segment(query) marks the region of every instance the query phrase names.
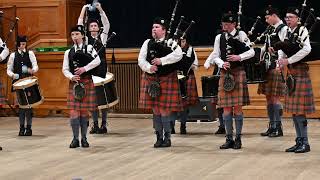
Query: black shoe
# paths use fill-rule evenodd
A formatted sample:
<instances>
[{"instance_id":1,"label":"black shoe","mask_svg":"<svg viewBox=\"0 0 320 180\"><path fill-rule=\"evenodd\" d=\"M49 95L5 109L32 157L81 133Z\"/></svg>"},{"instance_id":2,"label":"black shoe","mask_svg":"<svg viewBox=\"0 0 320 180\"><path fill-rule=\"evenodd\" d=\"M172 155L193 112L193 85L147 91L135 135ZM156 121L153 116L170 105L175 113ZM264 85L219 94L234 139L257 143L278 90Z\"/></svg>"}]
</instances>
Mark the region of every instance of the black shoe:
<instances>
[{"instance_id":1,"label":"black shoe","mask_svg":"<svg viewBox=\"0 0 320 180\"><path fill-rule=\"evenodd\" d=\"M301 138L297 137L295 141L296 141L296 144L293 146L285 150L285 152L295 152L295 151L301 144Z\"/></svg>"},{"instance_id":2,"label":"black shoe","mask_svg":"<svg viewBox=\"0 0 320 180\"><path fill-rule=\"evenodd\" d=\"M91 134L98 134L99 130L99 128L98 124L94 124L89 132Z\"/></svg>"},{"instance_id":3,"label":"black shoe","mask_svg":"<svg viewBox=\"0 0 320 180\"><path fill-rule=\"evenodd\" d=\"M155 134L156 132L156 136L157 140L155 144L154 143L154 148L157 148L161 147L161 146L163 142L163 140L160 134L161 133L156 131Z\"/></svg>"},{"instance_id":4,"label":"black shoe","mask_svg":"<svg viewBox=\"0 0 320 180\"><path fill-rule=\"evenodd\" d=\"M71 143L69 147L71 148L75 148L80 147L79 142L79 140L74 138Z\"/></svg>"},{"instance_id":5,"label":"black shoe","mask_svg":"<svg viewBox=\"0 0 320 180\"><path fill-rule=\"evenodd\" d=\"M175 125L174 127L175 123L176 122L171 121L170 123L171 129L171 134L175 134L176 133L175 130Z\"/></svg>"},{"instance_id":6,"label":"black shoe","mask_svg":"<svg viewBox=\"0 0 320 180\"><path fill-rule=\"evenodd\" d=\"M281 122L277 122L276 124L276 128L272 128L271 131L268 136L271 137L278 137L283 136L283 133L282 126Z\"/></svg>"},{"instance_id":7,"label":"black shoe","mask_svg":"<svg viewBox=\"0 0 320 180\"><path fill-rule=\"evenodd\" d=\"M162 145L161 143L161 147L171 147L171 143L170 134L169 133L165 133L164 136L165 136Z\"/></svg>"},{"instance_id":8,"label":"black shoe","mask_svg":"<svg viewBox=\"0 0 320 180\"><path fill-rule=\"evenodd\" d=\"M269 125L268 128L266 132L260 133L261 136L269 136L270 132L271 134L272 127L271 129L271 124L269 121Z\"/></svg>"},{"instance_id":9,"label":"black shoe","mask_svg":"<svg viewBox=\"0 0 320 180\"><path fill-rule=\"evenodd\" d=\"M237 135L235 139L233 149L241 149L242 146L241 137L240 135Z\"/></svg>"},{"instance_id":10,"label":"black shoe","mask_svg":"<svg viewBox=\"0 0 320 180\"><path fill-rule=\"evenodd\" d=\"M214 133L217 134L225 134L226 132L224 127L220 126L219 126L218 130Z\"/></svg>"},{"instance_id":11,"label":"black shoe","mask_svg":"<svg viewBox=\"0 0 320 180\"><path fill-rule=\"evenodd\" d=\"M2 147L0 145L0 151L2 151Z\"/></svg>"},{"instance_id":12,"label":"black shoe","mask_svg":"<svg viewBox=\"0 0 320 180\"><path fill-rule=\"evenodd\" d=\"M98 133L101 134L107 134L108 130L107 132L107 127L102 125L100 128Z\"/></svg>"},{"instance_id":13,"label":"black shoe","mask_svg":"<svg viewBox=\"0 0 320 180\"><path fill-rule=\"evenodd\" d=\"M32 136L32 131L31 126L27 126L27 128L26 128L24 136Z\"/></svg>"},{"instance_id":14,"label":"black shoe","mask_svg":"<svg viewBox=\"0 0 320 180\"><path fill-rule=\"evenodd\" d=\"M187 134L186 128L186 124L185 123L181 123L180 130L180 134Z\"/></svg>"},{"instance_id":15,"label":"black shoe","mask_svg":"<svg viewBox=\"0 0 320 180\"><path fill-rule=\"evenodd\" d=\"M88 148L89 147L89 143L88 143L86 138L82 138L81 141L81 146L84 148Z\"/></svg>"},{"instance_id":16,"label":"black shoe","mask_svg":"<svg viewBox=\"0 0 320 180\"><path fill-rule=\"evenodd\" d=\"M302 144L304 145L299 146L295 151L295 153L305 153L310 151L311 149L310 150L310 145Z\"/></svg>"},{"instance_id":17,"label":"black shoe","mask_svg":"<svg viewBox=\"0 0 320 180\"><path fill-rule=\"evenodd\" d=\"M221 144L220 149L226 149L233 148L235 143L233 140L232 135L227 135L226 140L226 141L222 146Z\"/></svg>"},{"instance_id":18,"label":"black shoe","mask_svg":"<svg viewBox=\"0 0 320 180\"><path fill-rule=\"evenodd\" d=\"M18 136L24 136L25 134L25 128L21 126L19 132Z\"/></svg>"}]
</instances>

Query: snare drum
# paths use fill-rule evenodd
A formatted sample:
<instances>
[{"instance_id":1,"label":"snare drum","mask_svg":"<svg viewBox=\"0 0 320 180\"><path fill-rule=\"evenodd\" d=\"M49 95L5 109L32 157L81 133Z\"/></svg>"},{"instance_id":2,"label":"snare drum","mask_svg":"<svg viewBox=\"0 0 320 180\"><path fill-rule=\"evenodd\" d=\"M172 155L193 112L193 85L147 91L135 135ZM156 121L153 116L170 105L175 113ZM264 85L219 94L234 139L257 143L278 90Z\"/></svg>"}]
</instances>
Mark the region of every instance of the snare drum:
<instances>
[{"instance_id":1,"label":"snare drum","mask_svg":"<svg viewBox=\"0 0 320 180\"><path fill-rule=\"evenodd\" d=\"M44 98L41 93L38 83L38 78L34 76L30 77L28 77L21 79L17 81L13 84L13 88L16 92L18 103L20 108L31 108L35 106L39 105L44 102Z\"/></svg>"},{"instance_id":2,"label":"snare drum","mask_svg":"<svg viewBox=\"0 0 320 180\"><path fill-rule=\"evenodd\" d=\"M182 98L186 98L187 96L187 81L186 76L178 74L178 78L180 89L180 93Z\"/></svg>"},{"instance_id":3,"label":"snare drum","mask_svg":"<svg viewBox=\"0 0 320 180\"><path fill-rule=\"evenodd\" d=\"M218 75L211 75L209 76L203 76L201 77L202 87L202 96L205 98L216 98L218 94L218 89L220 76Z\"/></svg>"},{"instance_id":4,"label":"snare drum","mask_svg":"<svg viewBox=\"0 0 320 180\"><path fill-rule=\"evenodd\" d=\"M247 80L247 84L252 84L263 83L267 82L267 72L266 65L264 61L260 61L260 57L261 49L259 48L254 48L255 53L254 57L251 58L245 61L244 62L244 69L246 73Z\"/></svg>"},{"instance_id":5,"label":"snare drum","mask_svg":"<svg viewBox=\"0 0 320 180\"><path fill-rule=\"evenodd\" d=\"M102 78L97 76L92 76L92 79L95 87L97 103L98 105L98 109L104 109L109 108L119 103L119 98L117 94L116 86L114 76L112 73L107 73L106 76L106 78Z\"/></svg>"}]
</instances>

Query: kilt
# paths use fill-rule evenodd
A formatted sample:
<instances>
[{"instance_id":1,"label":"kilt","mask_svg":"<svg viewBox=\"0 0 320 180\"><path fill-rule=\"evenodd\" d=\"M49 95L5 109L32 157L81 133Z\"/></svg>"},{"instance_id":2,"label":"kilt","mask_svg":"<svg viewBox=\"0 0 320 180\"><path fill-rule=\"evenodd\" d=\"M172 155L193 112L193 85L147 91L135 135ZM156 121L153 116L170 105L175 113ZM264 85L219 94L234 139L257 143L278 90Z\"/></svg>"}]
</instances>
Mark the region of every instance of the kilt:
<instances>
[{"instance_id":1,"label":"kilt","mask_svg":"<svg viewBox=\"0 0 320 180\"><path fill-rule=\"evenodd\" d=\"M287 94L285 97L284 110L287 112L294 114L310 114L315 112L314 98L312 89L312 85L311 80L309 76L308 70L309 70L308 64L304 63L299 64L289 68L290 73L291 73L296 80L296 87L294 92L290 95Z\"/></svg>"},{"instance_id":2,"label":"kilt","mask_svg":"<svg viewBox=\"0 0 320 180\"><path fill-rule=\"evenodd\" d=\"M267 96L284 96L285 92L285 84L282 79L281 75L279 71L275 69L272 69L267 72L267 82L265 83L261 83L259 84L257 93L259 94L263 94Z\"/></svg>"},{"instance_id":3,"label":"kilt","mask_svg":"<svg viewBox=\"0 0 320 180\"><path fill-rule=\"evenodd\" d=\"M152 109L156 108L164 110L168 112L179 112L183 110L181 94L180 93L180 87L178 81L177 72L175 71L167 75L159 77L160 82L161 92L160 96L153 98L148 94L148 89L150 82L155 81L157 76L153 76L146 73L143 73L141 79L140 87L139 108L144 109Z\"/></svg>"},{"instance_id":4,"label":"kilt","mask_svg":"<svg viewBox=\"0 0 320 180\"><path fill-rule=\"evenodd\" d=\"M197 104L199 100L198 97L197 86L195 77L194 72L195 71L191 70L188 76L187 82L186 83L187 97L182 99L183 103L183 107L185 108L189 106Z\"/></svg>"},{"instance_id":5,"label":"kilt","mask_svg":"<svg viewBox=\"0 0 320 180\"><path fill-rule=\"evenodd\" d=\"M91 78L84 78L79 81L80 82L84 83L85 87L86 93L85 97L80 101L75 99L73 92L73 87L76 83L72 81L70 81L69 85L69 89L67 103L67 107L72 110L83 111L88 110L86 111L91 111L95 110L97 106L96 103L96 99L94 85Z\"/></svg>"},{"instance_id":6,"label":"kilt","mask_svg":"<svg viewBox=\"0 0 320 180\"><path fill-rule=\"evenodd\" d=\"M224 70L221 71L221 76L219 81L218 94L218 107L223 108L223 107L227 107L242 106L249 105L250 103L248 88L246 81L246 74L243 68L244 67L238 67L236 68L231 70L231 74L234 76L235 82L235 86L233 90L229 92L226 92L223 87L224 82L224 78L226 74L226 71Z\"/></svg>"}]
</instances>

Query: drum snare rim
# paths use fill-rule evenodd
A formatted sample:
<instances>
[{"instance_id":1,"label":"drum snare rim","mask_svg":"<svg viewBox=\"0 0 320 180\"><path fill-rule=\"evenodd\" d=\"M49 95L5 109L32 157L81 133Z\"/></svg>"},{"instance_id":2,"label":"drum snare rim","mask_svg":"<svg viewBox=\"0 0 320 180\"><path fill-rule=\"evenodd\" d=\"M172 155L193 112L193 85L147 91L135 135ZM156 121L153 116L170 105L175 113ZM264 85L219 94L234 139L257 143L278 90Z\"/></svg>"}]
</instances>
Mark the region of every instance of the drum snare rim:
<instances>
[{"instance_id":1,"label":"drum snare rim","mask_svg":"<svg viewBox=\"0 0 320 180\"><path fill-rule=\"evenodd\" d=\"M117 99L111 103L104 105L102 105L98 106L98 109L106 109L111 107L119 103L119 97L117 97Z\"/></svg>"},{"instance_id":2,"label":"drum snare rim","mask_svg":"<svg viewBox=\"0 0 320 180\"><path fill-rule=\"evenodd\" d=\"M99 86L104 85L114 80L115 80L114 75L113 74L108 72L107 74L108 76L108 74L112 76L113 77L107 80L105 78L105 80L98 83L94 83L93 81L94 86Z\"/></svg>"},{"instance_id":3,"label":"drum snare rim","mask_svg":"<svg viewBox=\"0 0 320 180\"><path fill-rule=\"evenodd\" d=\"M27 105L19 105L19 108L26 109L32 108L41 104L44 102L44 98L45 97L41 96L41 100L35 103Z\"/></svg>"},{"instance_id":4,"label":"drum snare rim","mask_svg":"<svg viewBox=\"0 0 320 180\"><path fill-rule=\"evenodd\" d=\"M25 77L27 78L20 79L13 84L13 89L16 90L21 89L25 89L32 86L36 84L40 84L38 82L38 78L35 76L31 76L29 77ZM17 86L15 85L23 81L27 80L28 79L35 79L35 81L31 83L26 85Z\"/></svg>"}]
</instances>

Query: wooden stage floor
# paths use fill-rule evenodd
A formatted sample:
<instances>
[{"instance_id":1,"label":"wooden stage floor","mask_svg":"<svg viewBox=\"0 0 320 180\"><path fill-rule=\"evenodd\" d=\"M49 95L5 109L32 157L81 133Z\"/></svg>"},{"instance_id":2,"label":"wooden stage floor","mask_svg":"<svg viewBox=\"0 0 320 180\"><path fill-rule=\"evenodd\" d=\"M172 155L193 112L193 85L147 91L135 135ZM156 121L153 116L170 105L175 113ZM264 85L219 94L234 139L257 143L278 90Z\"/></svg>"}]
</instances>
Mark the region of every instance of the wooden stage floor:
<instances>
[{"instance_id":1,"label":"wooden stage floor","mask_svg":"<svg viewBox=\"0 0 320 180\"><path fill-rule=\"evenodd\" d=\"M0 117L0 144L4 149L0 153L0 179L6 180L15 179L68 179L81 179L85 180L98 179L192 179L242 179L278 179L294 180L307 179L320 179L320 124L318 119L311 120L309 124L309 132L312 152L303 154L285 153L284 149L294 144L294 128L291 120L284 120L284 137L276 138L262 137L258 134L266 129L267 119L251 118L245 119L243 131L243 150L220 150L219 147L225 140L224 136L217 136L213 134L217 127L217 123L191 123L187 124L188 135L175 134L172 138L173 146L169 148L157 149L152 148L155 138L150 119L120 118L109 118L109 135L89 135L88 140L91 148L85 149L81 148L69 149L69 144L71 140L71 132L68 119L55 117L51 118L35 118L33 125L33 137L18 137L18 122L16 117ZM175 128L179 132L179 122Z\"/></svg>"}]
</instances>

